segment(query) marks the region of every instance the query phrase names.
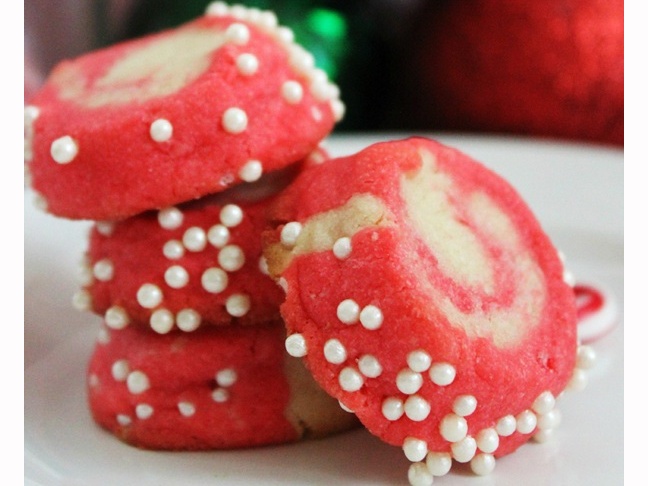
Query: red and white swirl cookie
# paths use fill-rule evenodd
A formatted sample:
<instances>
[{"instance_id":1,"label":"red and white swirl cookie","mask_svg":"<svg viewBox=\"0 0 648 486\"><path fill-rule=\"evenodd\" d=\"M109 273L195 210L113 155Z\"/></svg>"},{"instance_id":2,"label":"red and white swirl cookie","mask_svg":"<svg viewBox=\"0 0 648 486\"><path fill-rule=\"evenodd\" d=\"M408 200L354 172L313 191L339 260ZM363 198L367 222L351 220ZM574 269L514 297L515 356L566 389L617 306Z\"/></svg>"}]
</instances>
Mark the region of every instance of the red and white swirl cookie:
<instances>
[{"instance_id":1,"label":"red and white swirl cookie","mask_svg":"<svg viewBox=\"0 0 648 486\"><path fill-rule=\"evenodd\" d=\"M208 7L205 15L179 27L98 50L59 64L25 109L25 159L31 182L43 207L52 214L73 219L111 220L125 218L147 210L161 209L223 190L237 183L257 180L261 175L303 159L328 135L344 110L337 87L328 80L325 72L314 67L314 57L294 41L292 31L278 25L274 13L215 3Z\"/></svg>"},{"instance_id":2,"label":"red and white swirl cookie","mask_svg":"<svg viewBox=\"0 0 648 486\"><path fill-rule=\"evenodd\" d=\"M161 336L145 329L130 327L119 331L103 327L88 366L88 397L90 410L95 421L123 441L141 448L171 450L198 450L249 447L290 442L308 438L322 437L350 429L358 425L357 418L340 409L338 402L322 391L300 362L286 354L284 347L285 329L280 320L249 327L204 328L190 334L174 332Z\"/></svg>"},{"instance_id":3,"label":"red and white swirl cookie","mask_svg":"<svg viewBox=\"0 0 648 486\"><path fill-rule=\"evenodd\" d=\"M423 484L448 472L452 460L470 464L475 472L482 475L493 469L496 457L510 453L533 436L544 439L559 420L555 400L577 374L576 385L585 383L577 365L578 354L574 292L563 278L564 269L558 253L525 202L507 181L461 152L422 137L376 144L354 155L310 166L279 196L272 212L275 230L265 235L264 252L271 272L287 293L281 311L289 332L285 347L294 356L301 356L321 386L357 415L368 430L388 443L402 447L413 464L410 473L413 484ZM578 365L586 368L590 354L584 352Z\"/></svg>"}]
</instances>

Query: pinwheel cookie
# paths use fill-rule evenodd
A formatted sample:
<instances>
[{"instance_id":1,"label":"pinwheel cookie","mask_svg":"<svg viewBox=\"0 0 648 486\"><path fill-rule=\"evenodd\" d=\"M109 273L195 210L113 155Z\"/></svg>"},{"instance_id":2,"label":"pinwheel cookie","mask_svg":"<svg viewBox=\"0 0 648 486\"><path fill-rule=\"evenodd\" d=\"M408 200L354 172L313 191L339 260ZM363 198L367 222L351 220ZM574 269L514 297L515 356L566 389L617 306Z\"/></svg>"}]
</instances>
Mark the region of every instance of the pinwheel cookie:
<instances>
[{"instance_id":1,"label":"pinwheel cookie","mask_svg":"<svg viewBox=\"0 0 648 486\"><path fill-rule=\"evenodd\" d=\"M301 362L286 354L283 346L285 330L281 320L250 327L203 328L191 334L175 331L161 336L146 329L131 327L121 330L102 328L88 367L88 397L90 410L95 421L123 441L141 448L171 450L198 450L251 447L327 436L358 426L357 418L340 409L338 402L327 395L314 381Z\"/></svg>"},{"instance_id":2,"label":"pinwheel cookie","mask_svg":"<svg viewBox=\"0 0 648 486\"><path fill-rule=\"evenodd\" d=\"M563 279L564 267L555 248L520 195L502 178L458 150L421 137L376 144L354 155L308 167L276 201L272 215L274 229L265 235L264 250L271 274L287 292L281 311L288 329L286 347L291 355L303 358L317 381L347 408L353 411L368 430L388 443L402 447L413 464L410 473L413 484L423 484L449 471L451 461L468 462L479 475L493 469L496 457L510 453L533 436L546 437L559 420L555 400L579 372L574 291Z\"/></svg>"},{"instance_id":3,"label":"pinwheel cookie","mask_svg":"<svg viewBox=\"0 0 648 486\"><path fill-rule=\"evenodd\" d=\"M314 57L294 41L292 31L278 25L274 13L213 3L201 17L176 28L108 47L59 64L25 109L25 159L33 189L39 194L41 205L54 215L75 219L108 220L122 219L147 210L161 209L223 190L237 183L257 180L262 174L282 168L306 157L329 132L345 112L338 90L314 64Z\"/></svg>"}]
</instances>

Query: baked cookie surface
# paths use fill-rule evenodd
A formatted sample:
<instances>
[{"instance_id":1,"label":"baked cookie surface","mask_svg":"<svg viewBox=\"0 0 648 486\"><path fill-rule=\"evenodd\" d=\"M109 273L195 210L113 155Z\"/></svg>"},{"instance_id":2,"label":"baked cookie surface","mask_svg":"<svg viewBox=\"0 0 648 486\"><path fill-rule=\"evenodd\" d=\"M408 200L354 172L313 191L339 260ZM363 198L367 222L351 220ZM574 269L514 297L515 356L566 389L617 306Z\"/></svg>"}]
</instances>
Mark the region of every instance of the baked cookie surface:
<instances>
[{"instance_id":1,"label":"baked cookie surface","mask_svg":"<svg viewBox=\"0 0 648 486\"><path fill-rule=\"evenodd\" d=\"M262 175L302 159L316 147L344 114L337 87L328 80L325 72L315 67L312 55L294 42L292 31L278 25L273 13L218 5L210 7L204 16L173 29L108 47L59 64L25 110L25 159L32 185L48 213L74 219L110 220L126 218L146 210L161 209L223 190L237 183L255 181Z\"/></svg>"},{"instance_id":2,"label":"baked cookie surface","mask_svg":"<svg viewBox=\"0 0 648 486\"><path fill-rule=\"evenodd\" d=\"M290 333L285 344L291 355L303 357L315 378L328 392L355 413L368 430L390 444L401 446L412 462L428 461L428 469L440 476L449 461L468 462L479 475L493 469L495 458L512 452L533 436L546 436L558 423L555 401L578 371L575 298L573 290L564 280L564 267L555 248L526 204L507 181L461 152L428 139L415 138L376 144L352 156L330 160L303 172L275 203L273 215L275 230L266 234L264 249L271 273L286 290L286 300L280 309Z\"/></svg>"},{"instance_id":3,"label":"baked cookie surface","mask_svg":"<svg viewBox=\"0 0 648 486\"><path fill-rule=\"evenodd\" d=\"M267 227L266 209L273 196L249 191L252 186L224 192L222 197L203 198L193 203L169 207L159 211L149 211L122 221L95 223L92 228L85 257L86 284L75 298L82 310L89 310L105 317L108 326L118 330L131 325L150 328L161 335L178 329L190 332L201 326L219 326L233 323L247 325L279 319L279 306L283 299L283 292L268 275L261 253L261 233ZM269 180L258 190L267 191Z\"/></svg>"},{"instance_id":4,"label":"baked cookie surface","mask_svg":"<svg viewBox=\"0 0 648 486\"><path fill-rule=\"evenodd\" d=\"M286 354L283 345L286 330L280 320L251 327L204 328L190 334L175 331L161 336L149 330L133 327L117 331L103 326L89 363L87 391L90 410L95 421L122 441L141 448L161 450L192 450L227 449L293 442L301 439L322 437L353 428L358 424L354 416L340 409L338 402L322 391L298 360Z\"/></svg>"}]
</instances>

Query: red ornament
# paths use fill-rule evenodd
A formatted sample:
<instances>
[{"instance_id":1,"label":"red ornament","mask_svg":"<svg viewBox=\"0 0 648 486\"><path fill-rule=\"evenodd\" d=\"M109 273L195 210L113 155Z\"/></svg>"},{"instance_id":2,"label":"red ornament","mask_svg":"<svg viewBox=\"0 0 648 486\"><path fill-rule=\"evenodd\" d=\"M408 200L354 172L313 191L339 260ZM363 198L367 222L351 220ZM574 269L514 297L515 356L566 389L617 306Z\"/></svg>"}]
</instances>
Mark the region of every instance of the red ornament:
<instances>
[{"instance_id":1,"label":"red ornament","mask_svg":"<svg viewBox=\"0 0 648 486\"><path fill-rule=\"evenodd\" d=\"M420 28L415 29L412 62L414 89L409 90L413 109L411 115L418 125L437 130L488 131L565 138L623 145L624 135L624 33L623 0L549 0L538 2L519 0L474 0L468 1L435 1L421 18Z\"/></svg>"}]
</instances>

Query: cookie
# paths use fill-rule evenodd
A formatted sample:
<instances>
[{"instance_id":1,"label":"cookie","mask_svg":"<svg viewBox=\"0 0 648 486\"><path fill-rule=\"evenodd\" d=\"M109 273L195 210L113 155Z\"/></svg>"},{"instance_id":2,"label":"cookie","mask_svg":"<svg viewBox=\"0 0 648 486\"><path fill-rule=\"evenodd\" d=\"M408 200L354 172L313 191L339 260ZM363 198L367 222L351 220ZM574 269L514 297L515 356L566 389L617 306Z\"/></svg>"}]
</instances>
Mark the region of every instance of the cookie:
<instances>
[{"instance_id":1,"label":"cookie","mask_svg":"<svg viewBox=\"0 0 648 486\"><path fill-rule=\"evenodd\" d=\"M275 194L293 177L298 168L292 167L269 174L256 183L241 185L214 196L157 211L149 211L117 222L98 222L92 226L82 272L86 282L73 300L80 310L88 310L103 316L108 326L117 329L130 325L149 327L161 335L176 329L191 332L201 326L226 325L232 323L247 325L279 318L279 306L283 299L283 292L268 275L261 252L261 235L267 224L266 211ZM315 156L324 157L325 151L319 150Z\"/></svg>"},{"instance_id":2,"label":"cookie","mask_svg":"<svg viewBox=\"0 0 648 486\"><path fill-rule=\"evenodd\" d=\"M526 203L508 182L465 154L429 139L415 138L375 144L358 153L308 167L277 199L271 212L274 229L264 234L264 251L271 274L287 292L281 311L289 332L285 346L293 356L302 357L321 386L357 415L368 430L389 444L402 447L412 464L412 483L424 484L428 477L447 473L452 460L470 464L476 473L485 474L494 468L495 458L510 453L534 436L545 439L557 422L556 399L574 378L575 388L584 383L576 361L578 352L574 291L563 279L564 269L558 253Z\"/></svg>"},{"instance_id":3,"label":"cookie","mask_svg":"<svg viewBox=\"0 0 648 486\"><path fill-rule=\"evenodd\" d=\"M88 366L88 402L94 421L123 441L136 447L160 450L190 450L229 449L292 442L304 439L323 437L355 427L358 423L354 416L340 409L338 402L322 391L298 360L286 354L283 346L285 330L281 320L252 327L205 328L190 334L180 332L158 335L148 330L132 327L117 331L106 327L102 328Z\"/></svg>"},{"instance_id":4,"label":"cookie","mask_svg":"<svg viewBox=\"0 0 648 486\"><path fill-rule=\"evenodd\" d=\"M326 73L314 66L313 56L294 41L292 31L278 25L274 13L215 3L199 18L178 27L85 54L58 64L25 110L25 159L33 189L39 194L39 204L51 214L73 219L108 220L123 219L147 210L161 209L223 190L235 184L257 180L262 174L285 167L307 156L331 131L345 110L337 87L327 79Z\"/></svg>"}]
</instances>

